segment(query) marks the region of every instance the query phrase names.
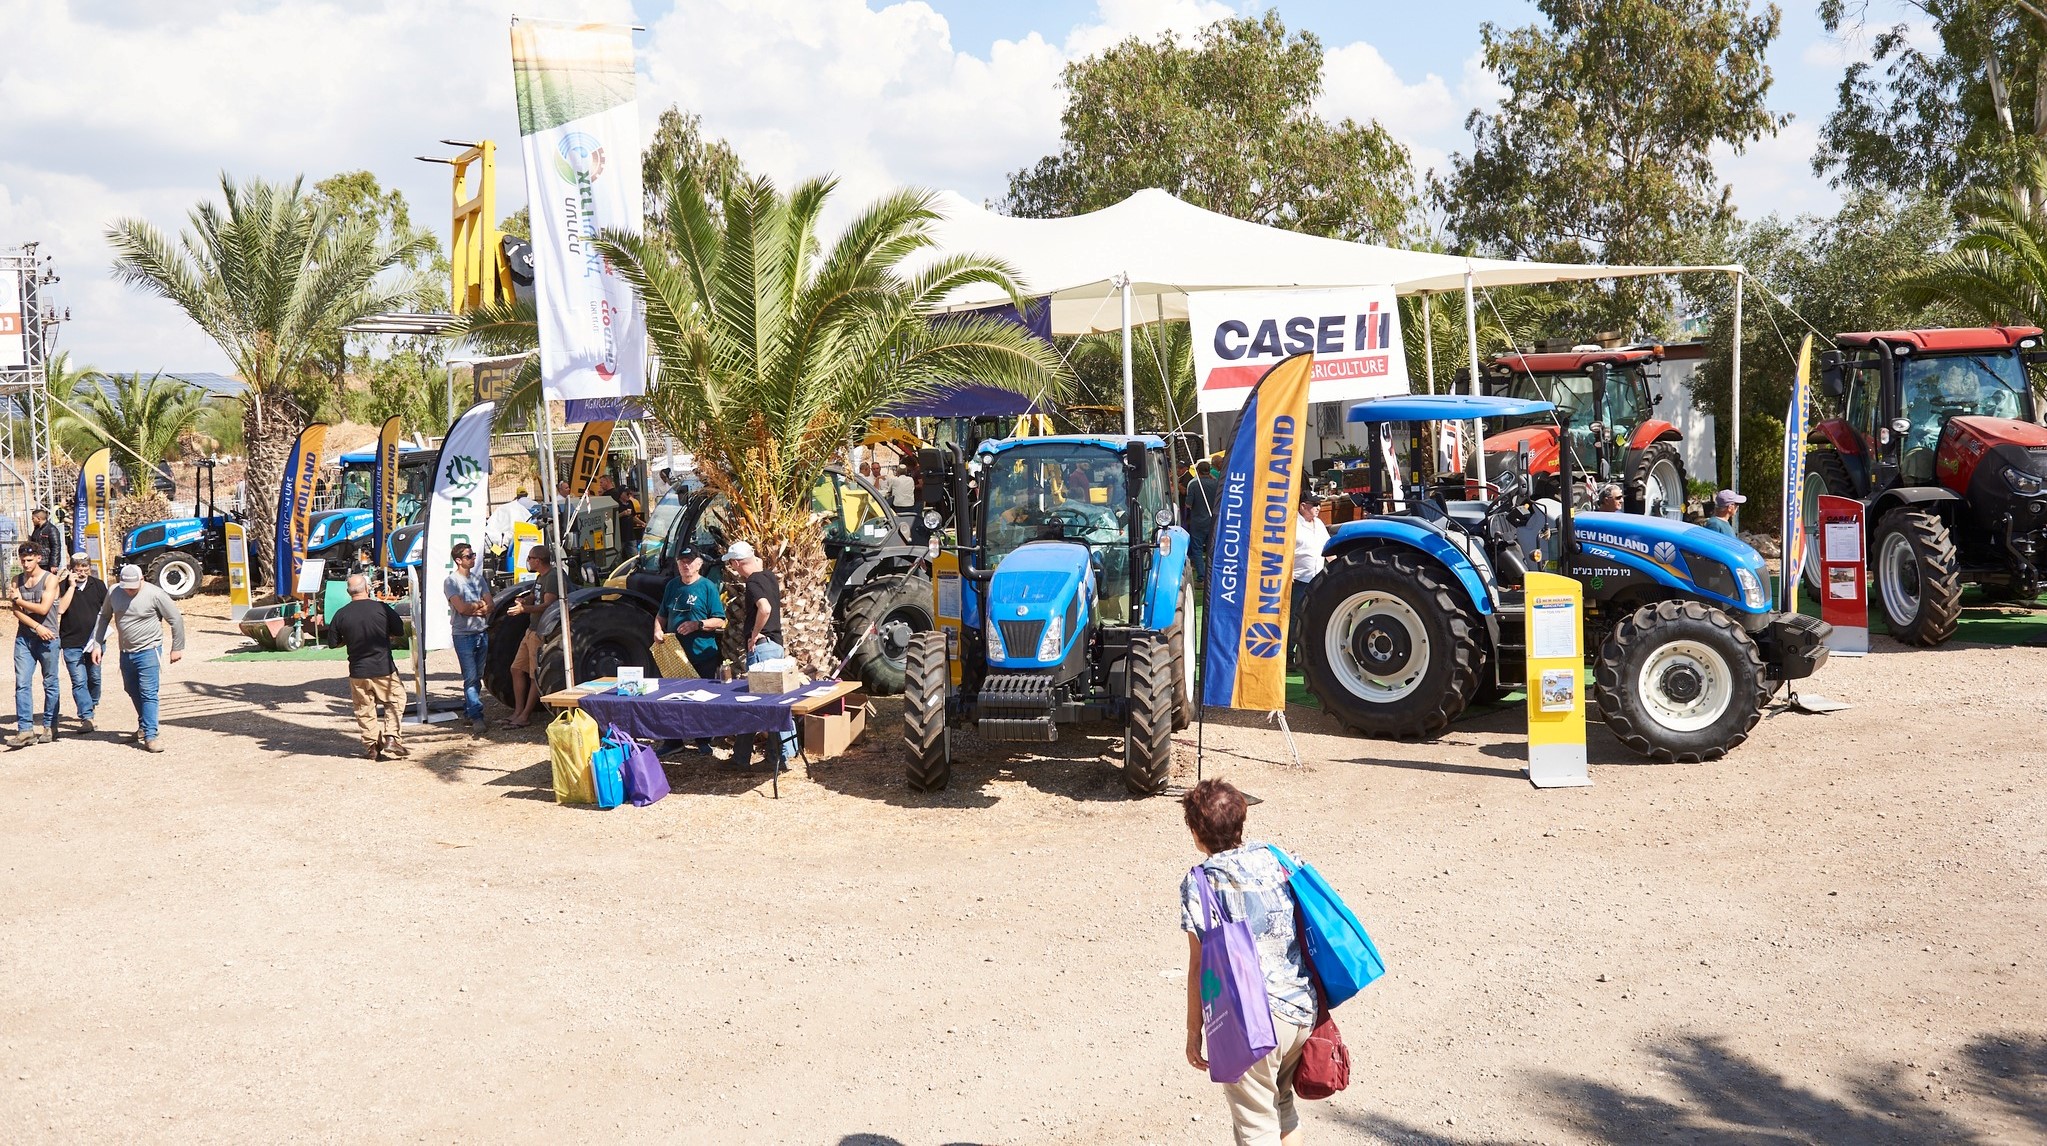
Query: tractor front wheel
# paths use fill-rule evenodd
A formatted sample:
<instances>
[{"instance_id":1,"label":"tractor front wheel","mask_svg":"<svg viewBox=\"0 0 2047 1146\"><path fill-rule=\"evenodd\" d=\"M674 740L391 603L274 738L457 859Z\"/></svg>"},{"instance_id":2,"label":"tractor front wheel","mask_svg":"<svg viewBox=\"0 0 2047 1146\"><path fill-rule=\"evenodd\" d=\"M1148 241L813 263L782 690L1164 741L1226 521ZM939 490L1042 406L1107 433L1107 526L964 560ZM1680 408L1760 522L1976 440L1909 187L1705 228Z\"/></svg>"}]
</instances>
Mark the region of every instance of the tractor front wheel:
<instances>
[{"instance_id":1,"label":"tractor front wheel","mask_svg":"<svg viewBox=\"0 0 2047 1146\"><path fill-rule=\"evenodd\" d=\"M173 551L157 557L148 568L148 579L173 600L182 600L194 595L201 580L201 566L192 554L180 551Z\"/></svg>"},{"instance_id":2,"label":"tractor front wheel","mask_svg":"<svg viewBox=\"0 0 2047 1146\"><path fill-rule=\"evenodd\" d=\"M651 654L653 617L638 607L622 603L598 603L571 613L568 628L573 639L574 681L565 680L560 629L544 643L537 657L536 686L544 696L582 682L614 676L619 666L637 666L649 673L659 672Z\"/></svg>"},{"instance_id":3,"label":"tractor front wheel","mask_svg":"<svg viewBox=\"0 0 2047 1146\"><path fill-rule=\"evenodd\" d=\"M1875 541L1877 595L1892 637L1905 644L1934 647L1951 638L1958 624L1961 605L1961 587L1956 550L1945 522L1935 513L1902 508L1887 512L1878 523Z\"/></svg>"},{"instance_id":4,"label":"tractor front wheel","mask_svg":"<svg viewBox=\"0 0 2047 1146\"><path fill-rule=\"evenodd\" d=\"M1645 606L1620 621L1603 644L1594 672L1594 693L1608 727L1630 749L1664 762L1691 763L1718 759L1747 738L1769 696L1764 664L1757 646L1740 625L1725 613L1695 601L1666 601Z\"/></svg>"},{"instance_id":5,"label":"tractor front wheel","mask_svg":"<svg viewBox=\"0 0 2047 1146\"><path fill-rule=\"evenodd\" d=\"M1318 579L1302 614L1305 683L1320 704L1347 728L1386 738L1431 738L1441 733L1467 706L1478 688L1482 641L1460 585L1446 568L1417 552L1384 546L1348 553L1331 561Z\"/></svg>"},{"instance_id":6,"label":"tractor front wheel","mask_svg":"<svg viewBox=\"0 0 2047 1146\"><path fill-rule=\"evenodd\" d=\"M1166 630L1165 641L1172 660L1173 682L1173 731L1181 731L1193 724L1196 714L1196 699L1193 694L1193 683L1197 675L1199 638L1195 621L1193 588L1183 584L1180 601L1173 625Z\"/></svg>"},{"instance_id":7,"label":"tractor front wheel","mask_svg":"<svg viewBox=\"0 0 2047 1146\"><path fill-rule=\"evenodd\" d=\"M1126 787L1132 795L1147 796L1163 793L1169 781L1172 762L1172 737L1176 698L1172 647L1161 637L1149 636L1139 638L1131 645L1128 676L1130 689L1125 724L1123 775Z\"/></svg>"},{"instance_id":8,"label":"tractor front wheel","mask_svg":"<svg viewBox=\"0 0 2047 1146\"><path fill-rule=\"evenodd\" d=\"M927 630L910 637L905 657L903 737L906 779L912 790L937 791L948 786L951 768L948 708L950 677L944 632Z\"/></svg>"}]
</instances>

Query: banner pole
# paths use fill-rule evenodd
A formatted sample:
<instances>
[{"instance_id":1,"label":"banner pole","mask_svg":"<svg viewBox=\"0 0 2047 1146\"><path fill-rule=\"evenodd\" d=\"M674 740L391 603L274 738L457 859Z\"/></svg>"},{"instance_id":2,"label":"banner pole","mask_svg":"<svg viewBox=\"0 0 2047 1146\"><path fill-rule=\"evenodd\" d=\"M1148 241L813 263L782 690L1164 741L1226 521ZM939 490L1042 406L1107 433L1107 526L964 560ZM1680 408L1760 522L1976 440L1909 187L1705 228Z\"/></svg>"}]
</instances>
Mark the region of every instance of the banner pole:
<instances>
[{"instance_id":1,"label":"banner pole","mask_svg":"<svg viewBox=\"0 0 2047 1146\"><path fill-rule=\"evenodd\" d=\"M1131 300L1130 279L1128 273L1124 271L1118 278L1120 293L1123 417L1122 422L1124 436L1134 435L1134 387L1131 318Z\"/></svg>"},{"instance_id":2,"label":"banner pole","mask_svg":"<svg viewBox=\"0 0 2047 1146\"><path fill-rule=\"evenodd\" d=\"M554 527L552 546L557 583L557 608L560 612L560 626L565 688L572 688L579 683L575 677L566 570L567 553L564 544L564 529L562 519L562 497L553 491L556 475L551 402L543 393L541 408L541 437L543 449L544 479L548 484Z\"/></svg>"},{"instance_id":3,"label":"banner pole","mask_svg":"<svg viewBox=\"0 0 2047 1146\"><path fill-rule=\"evenodd\" d=\"M1738 269L1733 272L1734 286L1733 315L1733 337L1731 345L1730 384L1731 420L1730 429L1729 488L1740 492L1741 397L1742 340L1744 279L1743 270ZM1740 509L1738 504L1734 511L1734 522L1738 528Z\"/></svg>"},{"instance_id":4,"label":"banner pole","mask_svg":"<svg viewBox=\"0 0 2047 1146\"><path fill-rule=\"evenodd\" d=\"M416 689L417 721L423 727L431 721L427 691L425 667L425 619L423 609L422 579L418 567L408 570L413 628L411 655L414 671Z\"/></svg>"},{"instance_id":5,"label":"banner pole","mask_svg":"<svg viewBox=\"0 0 2047 1146\"><path fill-rule=\"evenodd\" d=\"M1435 394L1433 359L1433 331L1431 295L1427 292L1422 292L1421 299L1423 316L1425 372L1427 391L1431 395Z\"/></svg>"}]
</instances>

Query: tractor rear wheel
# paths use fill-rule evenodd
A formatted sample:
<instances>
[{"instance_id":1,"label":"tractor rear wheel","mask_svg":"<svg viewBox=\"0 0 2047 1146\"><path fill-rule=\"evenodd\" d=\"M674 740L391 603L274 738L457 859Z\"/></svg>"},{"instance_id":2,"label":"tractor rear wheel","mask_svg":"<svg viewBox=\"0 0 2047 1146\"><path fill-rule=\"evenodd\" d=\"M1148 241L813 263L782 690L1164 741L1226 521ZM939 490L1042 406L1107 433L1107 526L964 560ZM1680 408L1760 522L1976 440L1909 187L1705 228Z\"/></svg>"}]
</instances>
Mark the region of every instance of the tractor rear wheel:
<instances>
[{"instance_id":1,"label":"tractor rear wheel","mask_svg":"<svg viewBox=\"0 0 2047 1146\"><path fill-rule=\"evenodd\" d=\"M1685 507L1686 493L1685 477L1681 455L1675 445L1667 441L1658 441L1646 447L1638 457L1627 487L1625 506L1628 512L1682 521Z\"/></svg>"},{"instance_id":2,"label":"tractor rear wheel","mask_svg":"<svg viewBox=\"0 0 2047 1146\"><path fill-rule=\"evenodd\" d=\"M1892 636L1904 644L1937 646L1952 636L1960 619L1961 587L1956 550L1945 522L1935 513L1901 507L1888 512L1879 520L1874 547L1877 596Z\"/></svg>"},{"instance_id":3,"label":"tractor rear wheel","mask_svg":"<svg viewBox=\"0 0 2047 1146\"><path fill-rule=\"evenodd\" d=\"M638 666L651 675L659 671L651 656L653 617L638 607L622 603L600 603L571 613L568 627L574 641L573 656L576 681L564 681L560 630L543 644L538 656L536 684L543 696L578 683L615 675L619 666Z\"/></svg>"},{"instance_id":4,"label":"tractor rear wheel","mask_svg":"<svg viewBox=\"0 0 2047 1146\"><path fill-rule=\"evenodd\" d=\"M1478 688L1482 650L1476 621L1453 574L1430 558L1406 549L1382 546L1344 554L1327 564L1302 612L1305 684L1323 708L1349 729L1384 738L1433 738L1465 710Z\"/></svg>"},{"instance_id":5,"label":"tractor rear wheel","mask_svg":"<svg viewBox=\"0 0 2047 1146\"><path fill-rule=\"evenodd\" d=\"M1817 594L1821 589L1821 560L1818 533L1819 496L1855 497L1852 479L1837 449L1829 447L1809 450L1805 458L1805 472L1801 496L1803 528L1805 533L1805 558L1801 572L1806 587Z\"/></svg>"},{"instance_id":6,"label":"tractor rear wheel","mask_svg":"<svg viewBox=\"0 0 2047 1146\"><path fill-rule=\"evenodd\" d=\"M906 654L903 730L907 784L916 791L939 791L949 784L951 764L948 707L950 676L944 632L932 631L918 633L910 639Z\"/></svg>"},{"instance_id":7,"label":"tractor rear wheel","mask_svg":"<svg viewBox=\"0 0 2047 1146\"><path fill-rule=\"evenodd\" d=\"M917 572L900 577L891 577L863 587L846 608L838 657L850 657L842 677L860 680L872 695L897 695L905 686L908 645L917 634L933 630L933 586L928 574ZM868 628L880 618L873 638L863 640Z\"/></svg>"},{"instance_id":8,"label":"tractor rear wheel","mask_svg":"<svg viewBox=\"0 0 2047 1146\"><path fill-rule=\"evenodd\" d=\"M1130 692L1125 720L1123 775L1126 788L1132 795L1147 796L1163 793L1170 779L1176 691L1172 647L1159 636L1143 636L1132 642L1128 674Z\"/></svg>"},{"instance_id":9,"label":"tractor rear wheel","mask_svg":"<svg viewBox=\"0 0 2047 1146\"><path fill-rule=\"evenodd\" d=\"M1619 622L1604 642L1594 669L1594 693L1608 728L1630 749L1664 762L1691 763L1718 759L1746 739L1757 722L1770 691L1761 654L1748 634L1727 614L1696 601L1665 601L1645 606Z\"/></svg>"},{"instance_id":10,"label":"tractor rear wheel","mask_svg":"<svg viewBox=\"0 0 2047 1146\"><path fill-rule=\"evenodd\" d=\"M483 685L488 693L508 707L512 707L515 701L511 666L534 618L526 614L510 615L501 613L490 627L483 678ZM556 663L559 667L559 651L557 646Z\"/></svg>"},{"instance_id":11,"label":"tractor rear wheel","mask_svg":"<svg viewBox=\"0 0 2047 1146\"><path fill-rule=\"evenodd\" d=\"M1184 585L1173 625L1166 630L1165 641L1172 663L1173 685L1173 731L1182 731L1194 722L1197 702L1192 690L1197 673L1199 642L1194 612L1194 597L1191 585Z\"/></svg>"},{"instance_id":12,"label":"tractor rear wheel","mask_svg":"<svg viewBox=\"0 0 2047 1146\"><path fill-rule=\"evenodd\" d=\"M194 595L201 580L201 568L197 559L191 554L181 551L172 551L157 557L148 568L148 579L174 600L182 600Z\"/></svg>"}]
</instances>

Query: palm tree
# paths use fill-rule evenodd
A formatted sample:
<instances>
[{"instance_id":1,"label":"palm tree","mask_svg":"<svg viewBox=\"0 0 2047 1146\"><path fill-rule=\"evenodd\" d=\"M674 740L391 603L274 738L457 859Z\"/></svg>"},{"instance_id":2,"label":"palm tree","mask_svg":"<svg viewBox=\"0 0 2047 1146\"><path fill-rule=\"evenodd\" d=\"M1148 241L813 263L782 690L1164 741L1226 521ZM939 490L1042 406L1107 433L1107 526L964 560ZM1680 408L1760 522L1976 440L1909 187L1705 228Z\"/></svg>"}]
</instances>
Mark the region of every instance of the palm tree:
<instances>
[{"instance_id":1,"label":"palm tree","mask_svg":"<svg viewBox=\"0 0 2047 1146\"><path fill-rule=\"evenodd\" d=\"M1947 301L1986 323L2041 325L2047 318L2047 155L2035 155L2029 163L2026 185L2018 188L1975 187L1963 193L1955 207L1966 223L1952 248L1930 259L1919 273L1903 278L1894 288L1899 300L1912 307Z\"/></svg>"},{"instance_id":2,"label":"palm tree","mask_svg":"<svg viewBox=\"0 0 2047 1146\"><path fill-rule=\"evenodd\" d=\"M207 397L204 391L159 372L146 378L138 373L106 376L101 384L80 387L70 404L76 412L63 412L52 434L90 446L85 452L111 445L117 461L125 468L140 464L151 468L177 454L181 437L195 426L204 411Z\"/></svg>"},{"instance_id":3,"label":"palm tree","mask_svg":"<svg viewBox=\"0 0 2047 1146\"><path fill-rule=\"evenodd\" d=\"M1432 392L1463 391L1469 382L1457 383L1458 371L1468 371L1470 348L1464 316L1464 300L1461 292L1434 295L1430 301L1428 323L1424 323L1420 298L1411 296L1400 300L1403 343L1410 376L1423 378L1423 389ZM1550 333L1550 324L1570 303L1564 295L1525 288L1493 288L1476 295L1476 326L1481 360L1516 350L1531 351L1537 341ZM1425 347L1433 354L1434 378L1427 378Z\"/></svg>"},{"instance_id":4,"label":"palm tree","mask_svg":"<svg viewBox=\"0 0 2047 1146\"><path fill-rule=\"evenodd\" d=\"M1014 325L983 317L932 317L941 299L969 284L994 284L1015 295L1013 271L996 261L972 255L929 256L934 212L930 195L902 189L861 210L828 250L821 245L817 221L837 183L827 178L806 180L785 196L764 176L728 182L717 213L693 187L668 197L659 239L609 232L597 244L643 298L657 366L646 404L665 431L692 448L699 478L732 501L734 535L750 540L782 581L789 651L812 672L828 665L831 637L821 523L811 513L811 494L831 461L876 412L965 378L1047 398L1065 381L1064 367L1053 348Z\"/></svg>"},{"instance_id":5,"label":"palm tree","mask_svg":"<svg viewBox=\"0 0 2047 1146\"><path fill-rule=\"evenodd\" d=\"M387 240L371 221L343 219L302 188L302 177L284 185L255 179L239 184L222 174L223 207L203 201L190 213L190 227L174 242L144 219L118 219L107 231L118 279L175 302L223 351L246 386L241 394L250 491L276 491L291 445L309 417L298 383L321 339L339 326L420 296L416 280L385 274L428 247L432 237L424 232ZM274 530L274 508L267 497L255 496L248 505L252 533L266 539ZM252 545L252 554L267 558L269 545Z\"/></svg>"}]
</instances>

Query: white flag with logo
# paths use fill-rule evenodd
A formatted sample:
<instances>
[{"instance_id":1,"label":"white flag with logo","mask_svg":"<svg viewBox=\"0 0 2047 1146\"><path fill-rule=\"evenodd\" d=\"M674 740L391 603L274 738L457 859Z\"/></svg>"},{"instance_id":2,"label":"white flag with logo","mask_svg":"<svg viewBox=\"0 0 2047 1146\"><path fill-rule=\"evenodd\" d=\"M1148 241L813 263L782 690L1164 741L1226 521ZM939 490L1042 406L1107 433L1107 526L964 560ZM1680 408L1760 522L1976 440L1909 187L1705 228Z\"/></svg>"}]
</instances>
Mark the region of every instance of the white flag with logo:
<instances>
[{"instance_id":1,"label":"white flag with logo","mask_svg":"<svg viewBox=\"0 0 2047 1146\"><path fill-rule=\"evenodd\" d=\"M456 570L451 552L458 542L480 550L484 543L484 528L489 516L490 442L496 403L487 401L471 405L452 425L438 453L426 527L426 547L419 566L424 624L416 616L414 625L423 635L426 650L453 649L451 614L444 590L445 579Z\"/></svg>"},{"instance_id":2,"label":"white flag with logo","mask_svg":"<svg viewBox=\"0 0 2047 1146\"><path fill-rule=\"evenodd\" d=\"M595 240L604 230L640 231L643 199L631 29L612 25L580 25L521 19L512 24L511 42L531 224L544 393L549 400L612 398L645 393L644 313L636 295L596 249Z\"/></svg>"}]
</instances>

